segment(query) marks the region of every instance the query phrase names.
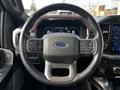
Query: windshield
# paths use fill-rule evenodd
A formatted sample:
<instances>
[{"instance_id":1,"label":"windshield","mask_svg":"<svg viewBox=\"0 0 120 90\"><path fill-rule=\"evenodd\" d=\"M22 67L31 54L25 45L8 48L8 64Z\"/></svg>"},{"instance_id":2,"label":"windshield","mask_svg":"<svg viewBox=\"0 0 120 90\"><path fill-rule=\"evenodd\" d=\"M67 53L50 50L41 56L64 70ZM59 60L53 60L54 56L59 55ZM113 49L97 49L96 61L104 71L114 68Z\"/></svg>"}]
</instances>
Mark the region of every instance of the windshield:
<instances>
[{"instance_id":1,"label":"windshield","mask_svg":"<svg viewBox=\"0 0 120 90\"><path fill-rule=\"evenodd\" d=\"M76 5L82 8L91 14L91 15L96 16L103 16L116 15L120 15L120 0L22 0L23 4L24 7L27 14L30 15L34 13L36 11L48 5L56 3L68 3ZM52 14L55 14L59 12L59 14L67 14L65 13L70 14L74 14L70 12L60 11L56 11L58 12L52 12Z\"/></svg>"}]
</instances>

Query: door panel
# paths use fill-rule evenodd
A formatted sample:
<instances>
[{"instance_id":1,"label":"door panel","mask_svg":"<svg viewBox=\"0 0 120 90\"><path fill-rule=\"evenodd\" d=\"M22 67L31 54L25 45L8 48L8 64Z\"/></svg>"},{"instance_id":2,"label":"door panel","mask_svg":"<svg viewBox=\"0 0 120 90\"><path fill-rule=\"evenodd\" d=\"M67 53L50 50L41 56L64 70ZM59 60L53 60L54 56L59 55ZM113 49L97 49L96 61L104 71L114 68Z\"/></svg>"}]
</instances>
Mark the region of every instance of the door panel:
<instances>
[{"instance_id":1,"label":"door panel","mask_svg":"<svg viewBox=\"0 0 120 90\"><path fill-rule=\"evenodd\" d=\"M3 83L6 76L9 72L13 64L13 55L12 51L5 49L0 48L0 89L2 89L2 83ZM7 80L6 82L8 82Z\"/></svg>"},{"instance_id":2,"label":"door panel","mask_svg":"<svg viewBox=\"0 0 120 90\"><path fill-rule=\"evenodd\" d=\"M19 63L20 59L17 55L15 55L15 52L15 51L13 47L12 40L12 34L14 30L20 26L22 26L25 22L26 21L28 16L27 15L24 11L24 8L23 8L21 0L0 0L0 8L1 6L0 15L0 90L15 90L13 89L15 84L14 81L16 80L15 77L16 75L15 74L18 70L18 68L22 66L20 62ZM15 57L14 55L14 58L13 58L13 54L14 53ZM1 48L5 48L6 49L1 49ZM10 56L8 59L7 56ZM13 53L11 52L12 49L13 52ZM20 79L19 77L16 78ZM13 61L13 60L14 60L14 64ZM7 50L8 49L10 50Z\"/></svg>"}]
</instances>

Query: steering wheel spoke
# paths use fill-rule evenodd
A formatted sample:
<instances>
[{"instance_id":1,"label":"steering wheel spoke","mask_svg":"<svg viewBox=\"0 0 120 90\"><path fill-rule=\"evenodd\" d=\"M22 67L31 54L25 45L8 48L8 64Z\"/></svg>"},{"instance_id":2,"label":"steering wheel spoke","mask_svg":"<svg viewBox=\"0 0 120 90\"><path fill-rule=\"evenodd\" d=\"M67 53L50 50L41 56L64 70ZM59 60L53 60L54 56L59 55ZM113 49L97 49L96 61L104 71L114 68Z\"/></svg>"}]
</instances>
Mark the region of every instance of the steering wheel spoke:
<instances>
[{"instance_id":1,"label":"steering wheel spoke","mask_svg":"<svg viewBox=\"0 0 120 90\"><path fill-rule=\"evenodd\" d=\"M77 73L76 72L76 62L70 63L72 64L58 63L53 63L46 61L45 62L45 75L48 80L54 82L58 82L58 83L70 81L74 79Z\"/></svg>"},{"instance_id":2,"label":"steering wheel spoke","mask_svg":"<svg viewBox=\"0 0 120 90\"><path fill-rule=\"evenodd\" d=\"M95 54L97 47L97 43L96 39L80 39L80 54Z\"/></svg>"},{"instance_id":3,"label":"steering wheel spoke","mask_svg":"<svg viewBox=\"0 0 120 90\"><path fill-rule=\"evenodd\" d=\"M43 40L40 38L31 38L27 40L27 44L26 48L29 53L38 53L42 54L43 50Z\"/></svg>"}]
</instances>

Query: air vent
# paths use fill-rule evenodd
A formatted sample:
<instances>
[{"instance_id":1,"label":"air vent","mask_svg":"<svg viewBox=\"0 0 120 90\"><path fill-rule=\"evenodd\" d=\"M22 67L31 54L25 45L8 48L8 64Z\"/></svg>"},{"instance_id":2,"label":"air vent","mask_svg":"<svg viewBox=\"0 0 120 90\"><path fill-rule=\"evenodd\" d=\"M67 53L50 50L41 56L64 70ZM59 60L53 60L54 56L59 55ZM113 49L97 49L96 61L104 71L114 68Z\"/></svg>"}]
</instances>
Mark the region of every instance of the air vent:
<instances>
[{"instance_id":1,"label":"air vent","mask_svg":"<svg viewBox=\"0 0 120 90\"><path fill-rule=\"evenodd\" d=\"M103 34L104 40L105 42L109 42L109 38L110 28L110 24L103 24L101 25L100 26Z\"/></svg>"},{"instance_id":2,"label":"air vent","mask_svg":"<svg viewBox=\"0 0 120 90\"><path fill-rule=\"evenodd\" d=\"M109 45L108 46L109 42L110 29L110 24L103 24L101 25L100 26L103 34L104 44L104 49L108 49L107 48Z\"/></svg>"}]
</instances>

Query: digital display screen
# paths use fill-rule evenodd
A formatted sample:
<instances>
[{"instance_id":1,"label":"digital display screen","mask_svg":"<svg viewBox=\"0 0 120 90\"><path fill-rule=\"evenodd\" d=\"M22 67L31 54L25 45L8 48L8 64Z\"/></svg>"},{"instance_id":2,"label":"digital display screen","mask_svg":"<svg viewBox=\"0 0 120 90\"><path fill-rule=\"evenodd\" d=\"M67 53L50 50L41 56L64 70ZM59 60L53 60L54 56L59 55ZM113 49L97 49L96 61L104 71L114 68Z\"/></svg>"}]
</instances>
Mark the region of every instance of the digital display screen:
<instances>
[{"instance_id":1,"label":"digital display screen","mask_svg":"<svg viewBox=\"0 0 120 90\"><path fill-rule=\"evenodd\" d=\"M112 44L112 51L116 53L120 53L120 24L113 24L112 27L112 42L111 40Z\"/></svg>"},{"instance_id":2,"label":"digital display screen","mask_svg":"<svg viewBox=\"0 0 120 90\"><path fill-rule=\"evenodd\" d=\"M82 37L86 37L86 33L85 35L86 31L86 26L79 20L43 20L40 24L39 26L38 24L37 31L37 37L41 38L42 37L46 34L53 33L72 33Z\"/></svg>"}]
</instances>

